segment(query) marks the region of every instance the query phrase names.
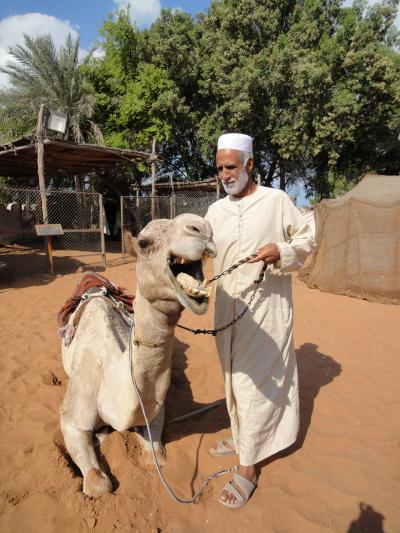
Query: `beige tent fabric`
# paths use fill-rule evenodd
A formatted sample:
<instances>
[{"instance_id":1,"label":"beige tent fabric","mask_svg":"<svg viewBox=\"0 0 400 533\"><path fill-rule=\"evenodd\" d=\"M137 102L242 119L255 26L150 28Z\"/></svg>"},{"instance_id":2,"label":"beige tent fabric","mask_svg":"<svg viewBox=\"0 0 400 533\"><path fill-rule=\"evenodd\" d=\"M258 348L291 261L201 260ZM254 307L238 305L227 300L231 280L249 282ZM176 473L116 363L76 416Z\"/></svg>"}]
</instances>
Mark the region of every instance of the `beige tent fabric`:
<instances>
[{"instance_id":1,"label":"beige tent fabric","mask_svg":"<svg viewBox=\"0 0 400 533\"><path fill-rule=\"evenodd\" d=\"M366 175L356 187L342 197L334 200L324 200L315 206L317 232L316 236L317 248L309 265L299 275L308 286L325 291L366 299L372 302L400 304L400 176Z\"/></svg>"},{"instance_id":2,"label":"beige tent fabric","mask_svg":"<svg viewBox=\"0 0 400 533\"><path fill-rule=\"evenodd\" d=\"M242 465L252 465L289 446L295 441L299 424L297 371L292 332L293 315L290 272L298 270L313 247L311 231L304 219L286 194L277 189L258 187L254 193L239 200L229 196L216 202L209 209L206 218L210 223L217 249L217 256L214 260L214 272L220 272L252 253L260 246L273 242L279 246L281 257L281 269L271 269L266 278L260 285L250 310L232 327L216 335L217 348L224 374L226 398L235 445ZM258 278L263 262L243 265L232 273L219 279L216 291L215 324L216 328L228 323L242 311L254 290L254 280Z\"/></svg>"}]
</instances>

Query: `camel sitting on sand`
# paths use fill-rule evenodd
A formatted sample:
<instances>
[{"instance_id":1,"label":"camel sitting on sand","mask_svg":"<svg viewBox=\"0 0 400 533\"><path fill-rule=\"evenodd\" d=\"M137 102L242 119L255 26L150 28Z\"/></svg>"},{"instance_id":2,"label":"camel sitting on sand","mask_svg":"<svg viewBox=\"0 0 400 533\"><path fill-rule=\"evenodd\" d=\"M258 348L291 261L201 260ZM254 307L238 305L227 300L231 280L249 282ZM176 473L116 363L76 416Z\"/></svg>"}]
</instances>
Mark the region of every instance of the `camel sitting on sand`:
<instances>
[{"instance_id":1,"label":"camel sitting on sand","mask_svg":"<svg viewBox=\"0 0 400 533\"><path fill-rule=\"evenodd\" d=\"M132 382L131 369L134 374L151 428L157 457L161 462L165 462L165 453L161 443L161 437L164 421L164 401L170 383L172 348L175 327L185 307L197 314L204 314L208 308L209 292L203 283L202 260L207 256L214 257L216 253L211 229L207 221L197 215L183 214L172 220L161 219L150 222L140 233L136 242L130 237L129 241L136 257L137 289L135 301L134 328L133 339L129 335L129 328L122 318L103 297L94 297L87 303L74 336L69 346L62 346L63 365L70 379L61 410L61 427L68 453L84 475L83 492L89 496L96 497L112 491L112 484L109 478L100 468L93 444L94 432L107 424L118 431L124 431L135 426L143 426L145 422ZM144 435L144 453L151 457L149 438L145 430ZM129 341L132 349L132 366L129 361Z\"/></svg>"}]
</instances>

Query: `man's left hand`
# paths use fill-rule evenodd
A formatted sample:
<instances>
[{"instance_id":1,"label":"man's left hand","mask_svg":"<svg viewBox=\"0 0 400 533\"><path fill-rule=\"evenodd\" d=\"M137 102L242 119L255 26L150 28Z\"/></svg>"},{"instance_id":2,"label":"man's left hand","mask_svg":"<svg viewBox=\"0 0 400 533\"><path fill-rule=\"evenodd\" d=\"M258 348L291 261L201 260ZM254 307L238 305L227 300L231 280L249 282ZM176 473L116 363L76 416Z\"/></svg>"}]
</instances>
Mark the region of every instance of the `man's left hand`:
<instances>
[{"instance_id":1,"label":"man's left hand","mask_svg":"<svg viewBox=\"0 0 400 533\"><path fill-rule=\"evenodd\" d=\"M259 248L254 252L258 255L247 262L250 263L254 263L259 261L263 261L267 264L272 264L277 262L280 258L280 253L279 249L277 245L273 243L269 243L262 247Z\"/></svg>"}]
</instances>

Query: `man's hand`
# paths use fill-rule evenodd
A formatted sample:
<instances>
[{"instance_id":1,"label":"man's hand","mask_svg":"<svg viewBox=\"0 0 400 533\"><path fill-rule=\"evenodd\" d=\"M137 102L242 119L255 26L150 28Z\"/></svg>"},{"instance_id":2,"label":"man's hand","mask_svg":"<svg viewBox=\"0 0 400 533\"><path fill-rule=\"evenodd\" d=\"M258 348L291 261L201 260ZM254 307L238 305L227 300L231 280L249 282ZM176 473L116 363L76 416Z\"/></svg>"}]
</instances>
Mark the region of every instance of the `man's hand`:
<instances>
[{"instance_id":1,"label":"man's hand","mask_svg":"<svg viewBox=\"0 0 400 533\"><path fill-rule=\"evenodd\" d=\"M269 264L276 263L280 258L280 253L279 249L277 245L273 243L269 243L262 247L256 249L257 256L248 261L248 263L254 263L260 261L264 261L264 263Z\"/></svg>"}]
</instances>

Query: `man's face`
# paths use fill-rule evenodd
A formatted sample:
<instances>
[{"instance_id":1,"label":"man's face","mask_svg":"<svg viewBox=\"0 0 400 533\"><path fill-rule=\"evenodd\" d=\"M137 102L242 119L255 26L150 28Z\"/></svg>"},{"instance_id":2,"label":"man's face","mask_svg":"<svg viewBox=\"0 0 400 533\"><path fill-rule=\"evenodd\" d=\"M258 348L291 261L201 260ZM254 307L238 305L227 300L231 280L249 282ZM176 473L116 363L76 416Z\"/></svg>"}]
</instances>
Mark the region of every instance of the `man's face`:
<instances>
[{"instance_id":1,"label":"man's face","mask_svg":"<svg viewBox=\"0 0 400 533\"><path fill-rule=\"evenodd\" d=\"M252 159L244 166L241 159L239 150L230 149L221 149L217 151L216 157L216 161L218 173L224 188L227 193L233 195L239 195L247 185L250 179L250 174L252 166Z\"/></svg>"}]
</instances>

